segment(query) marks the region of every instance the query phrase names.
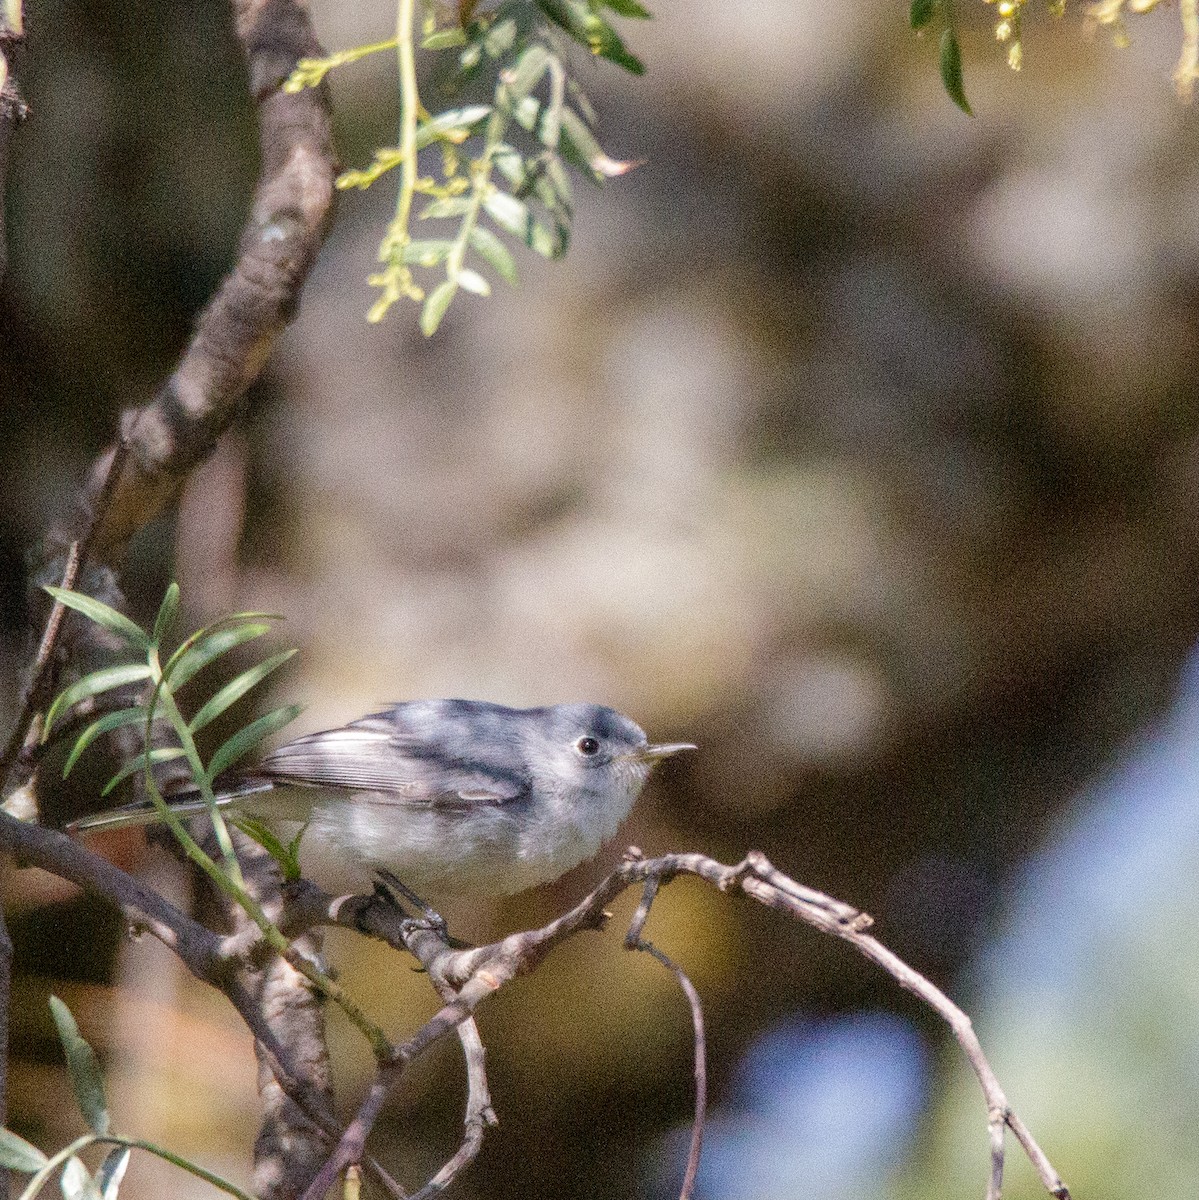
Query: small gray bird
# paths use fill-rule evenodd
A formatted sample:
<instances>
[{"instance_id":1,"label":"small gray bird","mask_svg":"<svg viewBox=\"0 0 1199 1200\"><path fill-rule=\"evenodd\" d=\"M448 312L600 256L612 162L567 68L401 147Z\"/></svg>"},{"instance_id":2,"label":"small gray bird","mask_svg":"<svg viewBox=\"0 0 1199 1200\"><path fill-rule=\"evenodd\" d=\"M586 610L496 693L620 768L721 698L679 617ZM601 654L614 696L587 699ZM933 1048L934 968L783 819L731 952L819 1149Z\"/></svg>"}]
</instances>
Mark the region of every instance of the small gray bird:
<instances>
[{"instance_id":1,"label":"small gray bird","mask_svg":"<svg viewBox=\"0 0 1199 1200\"><path fill-rule=\"evenodd\" d=\"M574 703L520 710L481 701L445 699L406 702L338 728L303 736L274 750L255 768L219 781L218 803L270 824L278 820L310 822L307 834L359 868L390 870L413 888L438 894L504 895L550 881L595 854L616 833L655 765L667 756L697 747L686 743L650 745L640 726L610 707ZM68 828L92 830L156 821L154 809L140 804L81 819ZM171 807L181 815L203 812L204 804L194 792L170 797Z\"/></svg>"}]
</instances>

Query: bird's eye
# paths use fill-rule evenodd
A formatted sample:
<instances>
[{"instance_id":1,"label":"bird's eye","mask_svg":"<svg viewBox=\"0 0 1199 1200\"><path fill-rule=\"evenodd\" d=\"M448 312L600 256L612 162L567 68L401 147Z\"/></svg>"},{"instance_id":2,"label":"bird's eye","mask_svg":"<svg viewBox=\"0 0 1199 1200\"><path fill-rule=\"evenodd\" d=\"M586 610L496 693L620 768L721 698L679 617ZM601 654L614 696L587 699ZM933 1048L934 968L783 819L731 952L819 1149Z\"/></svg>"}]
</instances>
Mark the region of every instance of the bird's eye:
<instances>
[{"instance_id":1,"label":"bird's eye","mask_svg":"<svg viewBox=\"0 0 1199 1200\"><path fill-rule=\"evenodd\" d=\"M598 753L600 748L600 744L598 740L589 736L585 736L576 741L576 749L581 755L590 757Z\"/></svg>"}]
</instances>

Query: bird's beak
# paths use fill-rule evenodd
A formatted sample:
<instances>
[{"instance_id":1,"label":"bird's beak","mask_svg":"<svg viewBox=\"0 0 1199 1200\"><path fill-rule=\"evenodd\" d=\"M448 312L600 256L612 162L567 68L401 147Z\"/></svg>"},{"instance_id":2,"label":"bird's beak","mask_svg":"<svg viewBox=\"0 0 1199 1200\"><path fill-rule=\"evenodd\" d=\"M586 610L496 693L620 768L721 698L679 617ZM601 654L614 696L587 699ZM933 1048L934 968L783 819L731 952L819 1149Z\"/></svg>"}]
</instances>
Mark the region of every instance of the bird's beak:
<instances>
[{"instance_id":1,"label":"bird's beak","mask_svg":"<svg viewBox=\"0 0 1199 1200\"><path fill-rule=\"evenodd\" d=\"M699 749L696 745L688 743L668 743L666 744L648 745L636 753L638 758L651 764L655 764L659 761L683 751Z\"/></svg>"}]
</instances>

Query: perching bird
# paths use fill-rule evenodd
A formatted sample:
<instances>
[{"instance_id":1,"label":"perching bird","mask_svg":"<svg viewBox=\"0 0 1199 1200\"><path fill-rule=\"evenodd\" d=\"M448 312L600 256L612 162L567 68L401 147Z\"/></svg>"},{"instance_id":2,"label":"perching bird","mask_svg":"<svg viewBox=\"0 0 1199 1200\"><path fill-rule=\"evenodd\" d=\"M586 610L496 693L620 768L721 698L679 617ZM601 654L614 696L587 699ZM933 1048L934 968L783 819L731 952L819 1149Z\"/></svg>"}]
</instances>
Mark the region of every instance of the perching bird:
<instances>
[{"instance_id":1,"label":"perching bird","mask_svg":"<svg viewBox=\"0 0 1199 1200\"><path fill-rule=\"evenodd\" d=\"M592 856L614 836L657 762L694 745L686 743L651 745L639 725L609 707L583 703L516 709L481 701L445 699L406 702L338 728L302 736L269 753L257 767L218 780L218 803L271 825L275 821L310 822L305 837L321 843L361 870L388 869L413 888L437 894L504 895L550 881ZM158 820L154 808L141 803L83 818L68 828L79 830L106 829ZM193 790L168 797L171 808L182 816L204 812L204 803Z\"/></svg>"}]
</instances>

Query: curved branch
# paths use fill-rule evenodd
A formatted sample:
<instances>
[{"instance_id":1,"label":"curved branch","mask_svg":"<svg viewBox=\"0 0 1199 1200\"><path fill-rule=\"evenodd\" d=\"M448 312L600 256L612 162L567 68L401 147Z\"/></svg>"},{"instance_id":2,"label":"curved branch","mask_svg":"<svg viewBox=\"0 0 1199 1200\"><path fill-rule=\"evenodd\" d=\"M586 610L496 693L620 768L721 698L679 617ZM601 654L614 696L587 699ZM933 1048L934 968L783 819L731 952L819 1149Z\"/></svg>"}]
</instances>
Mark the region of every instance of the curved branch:
<instances>
[{"instance_id":1,"label":"curved branch","mask_svg":"<svg viewBox=\"0 0 1199 1200\"><path fill-rule=\"evenodd\" d=\"M262 166L236 264L198 320L194 335L176 369L151 403L125 414L122 433L129 444L129 463L96 532L95 557L106 564L119 560L130 537L174 500L190 472L210 454L218 438L237 415L239 402L259 374L277 338L294 314L299 293L325 236L333 208L336 158L332 142L330 106L323 86L286 94L280 87L300 58L322 55L304 7L295 0L234 0L235 26L247 56L251 90L258 107ZM75 531L87 527L113 451L109 450L95 465L74 519Z\"/></svg>"},{"instance_id":2,"label":"curved branch","mask_svg":"<svg viewBox=\"0 0 1199 1200\"><path fill-rule=\"evenodd\" d=\"M377 895L331 898L308 884L288 894L289 928L312 921L347 926L407 949L422 963L440 994L448 986L453 997L396 1051L393 1061L380 1066L365 1101L336 1148L306 1192L304 1200L319 1200L341 1170L361 1159L366 1139L387 1095L409 1062L470 1017L483 1000L518 976L532 971L555 946L582 930L602 927L608 919L607 906L623 889L652 881L654 890L683 874L699 877L723 892L736 892L845 941L933 1009L946 1023L977 1077L986 1105L992 1164L987 1200L998 1200L1002 1174L1004 1129L1010 1129L1034 1166L1046 1190L1058 1200L1069 1200L1069 1191L1039 1145L1011 1107L973 1029L971 1019L938 988L868 933L873 918L827 895L801 885L773 867L761 852L750 852L742 863L730 867L701 854L671 854L648 860L631 847L623 863L570 911L541 928L513 934L498 942L471 950L455 950L436 930L411 921ZM636 942L654 891L647 892L629 930Z\"/></svg>"}]
</instances>

